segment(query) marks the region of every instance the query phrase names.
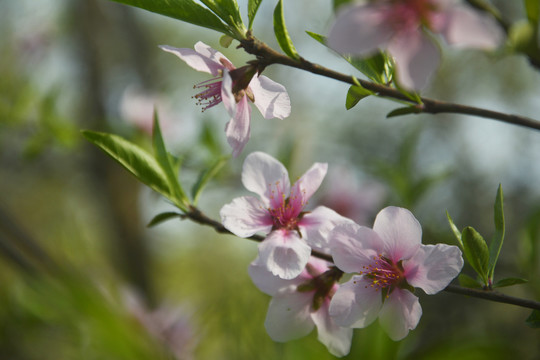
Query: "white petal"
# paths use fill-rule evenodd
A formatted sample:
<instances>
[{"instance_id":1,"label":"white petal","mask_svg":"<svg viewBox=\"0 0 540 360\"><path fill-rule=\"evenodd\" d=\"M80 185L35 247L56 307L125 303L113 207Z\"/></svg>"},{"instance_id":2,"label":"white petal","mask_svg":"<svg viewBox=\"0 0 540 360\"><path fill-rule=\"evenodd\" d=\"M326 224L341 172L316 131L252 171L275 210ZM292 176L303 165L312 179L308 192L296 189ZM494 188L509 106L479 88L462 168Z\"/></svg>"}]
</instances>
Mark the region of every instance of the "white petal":
<instances>
[{"instance_id":1,"label":"white petal","mask_svg":"<svg viewBox=\"0 0 540 360\"><path fill-rule=\"evenodd\" d=\"M279 292L271 301L268 310L265 322L265 327L269 335L274 341L283 342L303 337L311 332L314 326L313 320L311 319L310 312L311 303L313 294L304 292L297 292L293 286Z\"/></svg>"},{"instance_id":2,"label":"white petal","mask_svg":"<svg viewBox=\"0 0 540 360\"><path fill-rule=\"evenodd\" d=\"M263 292L271 296L274 296L281 290L291 286L292 285L296 286L303 282L308 280L308 276L305 276L300 279L300 275L298 278L291 280L286 280L274 275L268 271L265 265L264 266L258 257L256 260L251 263L248 269L248 272L254 284Z\"/></svg>"},{"instance_id":3,"label":"white petal","mask_svg":"<svg viewBox=\"0 0 540 360\"><path fill-rule=\"evenodd\" d=\"M250 130L251 110L246 96L244 96L236 106L236 110L235 114L227 124L225 129L227 140L233 151L232 153L233 157L237 157L242 151L249 139L250 135Z\"/></svg>"},{"instance_id":4,"label":"white petal","mask_svg":"<svg viewBox=\"0 0 540 360\"><path fill-rule=\"evenodd\" d=\"M353 328L340 327L333 321L329 314L329 301L324 301L321 307L316 311L311 313L311 316L317 328L318 336L318 340L326 346L331 354L340 357L347 355L349 353L350 349L353 332Z\"/></svg>"},{"instance_id":5,"label":"white petal","mask_svg":"<svg viewBox=\"0 0 540 360\"><path fill-rule=\"evenodd\" d=\"M441 244L435 245L423 245L411 259L404 263L405 278L410 285L421 288L428 294L434 294L444 289L460 272L463 266L463 259L459 247Z\"/></svg>"},{"instance_id":6,"label":"white petal","mask_svg":"<svg viewBox=\"0 0 540 360\"><path fill-rule=\"evenodd\" d=\"M230 73L227 69L223 69L223 77L221 89L221 93L222 101L229 115L233 118L236 116L237 109L237 105L235 97L232 91L232 79Z\"/></svg>"},{"instance_id":7,"label":"white petal","mask_svg":"<svg viewBox=\"0 0 540 360\"><path fill-rule=\"evenodd\" d=\"M440 52L438 48L428 37L423 34L420 30L401 33L394 37L389 44L387 50L393 56L395 61L398 80L401 85L409 89L421 89L426 85L429 78L436 70L440 62Z\"/></svg>"},{"instance_id":8,"label":"white petal","mask_svg":"<svg viewBox=\"0 0 540 360\"><path fill-rule=\"evenodd\" d=\"M242 174L242 183L248 190L258 194L266 205L269 206L272 195L272 189L278 186L287 197L290 192L290 183L287 170L279 161L267 154L262 152L254 152L247 156L244 162Z\"/></svg>"},{"instance_id":9,"label":"white petal","mask_svg":"<svg viewBox=\"0 0 540 360\"><path fill-rule=\"evenodd\" d=\"M323 180L326 175L328 167L328 163L315 163L296 181L291 190L291 197L290 201L298 204L294 205L292 206L304 207L313 194L320 186Z\"/></svg>"},{"instance_id":10,"label":"white petal","mask_svg":"<svg viewBox=\"0 0 540 360\"><path fill-rule=\"evenodd\" d=\"M394 32L392 26L385 21L386 7L370 4L362 5L343 6L339 12L335 21L330 30L327 43L329 47L343 54L348 54L364 56L372 53L379 48L384 48Z\"/></svg>"},{"instance_id":11,"label":"white petal","mask_svg":"<svg viewBox=\"0 0 540 360\"><path fill-rule=\"evenodd\" d=\"M283 230L276 230L271 232L265 240L258 246L260 260L271 273L284 279L292 279L298 276L304 269L310 257L311 252L311 248L300 238L296 232Z\"/></svg>"},{"instance_id":12,"label":"white petal","mask_svg":"<svg viewBox=\"0 0 540 360\"><path fill-rule=\"evenodd\" d=\"M391 339L396 341L402 339L408 334L409 330L416 328L422 314L422 310L417 297L409 291L396 288L385 301L379 313L379 322L388 334Z\"/></svg>"},{"instance_id":13,"label":"white petal","mask_svg":"<svg viewBox=\"0 0 540 360\"><path fill-rule=\"evenodd\" d=\"M225 58L222 54L215 50L200 42L195 45L195 50L187 48L177 48L166 45L161 45L160 48L165 51L173 54L177 56L195 70L210 73L214 76L218 76L220 74L219 70L223 70L224 66L220 61L221 58ZM201 53L197 48L204 50Z\"/></svg>"},{"instance_id":14,"label":"white petal","mask_svg":"<svg viewBox=\"0 0 540 360\"><path fill-rule=\"evenodd\" d=\"M303 237L310 246L315 249L330 254L329 232L338 224L343 223L352 223L352 220L349 219L342 216L330 208L323 206L319 206L312 211L305 214L298 223L298 225Z\"/></svg>"},{"instance_id":15,"label":"white petal","mask_svg":"<svg viewBox=\"0 0 540 360\"><path fill-rule=\"evenodd\" d=\"M448 43L454 45L462 47L471 47L489 50L494 49L500 45L503 37L501 29L492 18L481 14L465 6L455 6L447 12L446 26L443 33Z\"/></svg>"},{"instance_id":16,"label":"white petal","mask_svg":"<svg viewBox=\"0 0 540 360\"><path fill-rule=\"evenodd\" d=\"M341 285L332 298L330 304L329 313L336 324L346 327L363 328L369 325L376 319L382 304L381 293L370 287L368 282L363 280L362 276L353 276L349 281Z\"/></svg>"},{"instance_id":17,"label":"white petal","mask_svg":"<svg viewBox=\"0 0 540 360\"><path fill-rule=\"evenodd\" d=\"M258 232L270 233L273 223L272 218L259 199L249 196L234 198L231 203L224 205L220 211L221 221L225 228L237 236L244 238L249 237Z\"/></svg>"},{"instance_id":18,"label":"white petal","mask_svg":"<svg viewBox=\"0 0 540 360\"><path fill-rule=\"evenodd\" d=\"M406 260L413 256L421 245L421 241L422 231L421 226L412 213L407 209L396 207L386 207L377 214L374 225L373 230L378 234L385 244L385 252L386 256L395 263L401 260Z\"/></svg>"},{"instance_id":19,"label":"white petal","mask_svg":"<svg viewBox=\"0 0 540 360\"><path fill-rule=\"evenodd\" d=\"M363 267L373 263L373 258L382 254L383 246L384 245L377 233L371 229L352 223L338 224L329 234L329 238L331 253L335 264L338 268L347 273L359 272L363 270Z\"/></svg>"},{"instance_id":20,"label":"white petal","mask_svg":"<svg viewBox=\"0 0 540 360\"><path fill-rule=\"evenodd\" d=\"M284 86L264 76L260 76L253 78L249 85L254 95L254 103L265 119L270 119L275 118L284 119L290 115L291 109L290 98Z\"/></svg>"}]
</instances>

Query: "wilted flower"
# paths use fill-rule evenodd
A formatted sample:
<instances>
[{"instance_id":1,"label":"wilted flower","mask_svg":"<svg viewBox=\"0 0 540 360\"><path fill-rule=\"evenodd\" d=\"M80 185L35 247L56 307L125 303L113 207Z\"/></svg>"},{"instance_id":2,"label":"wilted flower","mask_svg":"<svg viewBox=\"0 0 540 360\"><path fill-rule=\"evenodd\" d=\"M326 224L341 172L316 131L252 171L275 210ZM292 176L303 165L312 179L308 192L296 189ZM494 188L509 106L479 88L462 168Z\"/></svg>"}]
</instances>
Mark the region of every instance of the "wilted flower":
<instances>
[{"instance_id":1,"label":"wilted flower","mask_svg":"<svg viewBox=\"0 0 540 360\"><path fill-rule=\"evenodd\" d=\"M440 51L425 30L442 35L450 45L471 47L489 50L498 47L502 38L502 32L493 19L478 13L469 7L459 4L454 0L375 0L367 3L360 3L344 6L340 11L328 35L328 45L340 53L362 56L371 54L377 50L385 50L395 59L398 80L403 86L413 89L420 89L425 85L429 76L435 71L440 61Z\"/></svg>"},{"instance_id":2,"label":"wilted flower","mask_svg":"<svg viewBox=\"0 0 540 360\"><path fill-rule=\"evenodd\" d=\"M256 261L249 266L249 273L256 286L262 291L273 297L270 303L265 322L265 327L271 338L275 341L284 342L302 337L310 333L315 325L317 328L319 341L325 345L334 356L343 356L349 353L353 329L337 326L329 315L329 308L330 300L338 287L337 282L343 273L334 267L329 269L327 262L315 258L311 258L305 268L297 278L290 280L285 280L275 276L266 270L265 266L260 264Z\"/></svg>"},{"instance_id":3,"label":"wilted flower","mask_svg":"<svg viewBox=\"0 0 540 360\"><path fill-rule=\"evenodd\" d=\"M289 116L291 110L289 97L285 88L281 85L264 76L255 76L256 70L253 66L249 65L236 69L232 63L221 53L201 42L197 42L194 46L195 50L187 48L177 48L164 45L159 47L163 50L174 54L184 61L195 70L206 72L212 74L213 78L198 84L194 87L203 90L195 96L199 105L203 106L203 111L222 102L231 117L225 128L227 139L233 150L233 156L239 155L248 141L250 134L251 109L247 102L252 102L266 119L276 118L283 119Z\"/></svg>"},{"instance_id":4,"label":"wilted flower","mask_svg":"<svg viewBox=\"0 0 540 360\"><path fill-rule=\"evenodd\" d=\"M413 293L415 287L420 287L426 294L434 294L444 289L459 273L463 265L462 253L457 247L443 244L421 245L421 226L412 214L406 209L395 207L387 207L377 215L373 229L353 224L339 224L329 235L332 256L337 267L347 273L358 273L340 287L332 299L330 306L330 314L338 325L359 328L366 327L378 317L381 325L393 340L400 340L416 327L422 314L422 310L417 297Z\"/></svg>"},{"instance_id":5,"label":"wilted flower","mask_svg":"<svg viewBox=\"0 0 540 360\"><path fill-rule=\"evenodd\" d=\"M259 195L260 199L252 196L239 197L223 207L220 212L223 225L234 234L241 237L249 237L258 232L268 234L265 240L259 244L259 262L265 266L267 270L284 279L293 279L301 273L308 261L313 247L324 249L327 243L326 236L335 224L344 221L350 221L328 208L320 206L309 212L304 212L304 208L313 194L319 187L327 171L327 164L316 163L291 187L287 170L281 163L269 155L261 152L254 152L247 156L243 165L242 182L247 189Z\"/></svg>"}]
</instances>

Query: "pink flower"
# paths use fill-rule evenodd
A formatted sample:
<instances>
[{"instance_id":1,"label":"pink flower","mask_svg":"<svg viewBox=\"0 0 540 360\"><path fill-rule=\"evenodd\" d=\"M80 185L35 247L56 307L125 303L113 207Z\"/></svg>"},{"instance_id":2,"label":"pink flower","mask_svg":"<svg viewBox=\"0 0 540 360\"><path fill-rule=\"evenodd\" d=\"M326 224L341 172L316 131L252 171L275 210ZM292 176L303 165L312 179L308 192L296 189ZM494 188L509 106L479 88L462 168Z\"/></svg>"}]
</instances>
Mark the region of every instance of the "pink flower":
<instances>
[{"instance_id":1,"label":"pink flower","mask_svg":"<svg viewBox=\"0 0 540 360\"><path fill-rule=\"evenodd\" d=\"M281 163L269 155L261 152L254 152L247 156L243 165L242 182L247 189L259 195L260 199L252 196L239 197L223 207L220 212L223 225L230 231L240 237L249 237L259 232L268 234L265 240L259 244L259 254L260 262L267 270L284 279L292 279L300 274L308 262L311 252L310 246L323 250L328 248L327 235L334 225L343 221L350 221L328 208L320 206L309 212L303 212L304 208L312 195L319 187L327 171L327 164L316 163L291 187L287 171Z\"/></svg>"},{"instance_id":2,"label":"pink flower","mask_svg":"<svg viewBox=\"0 0 540 360\"><path fill-rule=\"evenodd\" d=\"M328 35L328 45L340 53L362 56L369 55L378 49L385 50L395 59L398 79L401 85L413 89L421 89L426 83L428 78L436 69L440 61L439 50L424 30L441 34L449 44L453 45L478 48L487 50L496 48L502 39L502 32L493 19L474 11L469 7L457 4L455 0L377 0L364 4L356 4L342 7Z\"/></svg>"},{"instance_id":3,"label":"pink flower","mask_svg":"<svg viewBox=\"0 0 540 360\"><path fill-rule=\"evenodd\" d=\"M358 273L340 287L332 299L330 306L330 314L338 325L359 328L366 327L377 318L392 340L400 340L416 327L422 314L422 310L417 297L413 293L414 287L418 287L428 294L434 294L444 289L459 273L463 265L462 253L457 247L442 244L421 245L421 226L412 214L406 209L395 207L387 207L377 214L373 229L350 223L339 225L330 233L332 256L337 267L347 273Z\"/></svg>"},{"instance_id":4,"label":"pink flower","mask_svg":"<svg viewBox=\"0 0 540 360\"><path fill-rule=\"evenodd\" d=\"M265 266L260 264L256 261L249 266L249 273L256 286L262 291L273 297L270 303L265 322L265 327L272 340L280 342L284 342L305 336L311 332L314 326L318 327L318 340L325 345L334 356L343 356L349 353L353 329L337 326L329 315L329 306L331 298L338 288L337 282L343 273L335 268L329 268L327 262L311 257L306 267L299 276L291 280L285 280L275 276L266 270Z\"/></svg>"},{"instance_id":5,"label":"pink flower","mask_svg":"<svg viewBox=\"0 0 540 360\"><path fill-rule=\"evenodd\" d=\"M227 139L233 150L233 156L238 156L250 138L250 130L251 109L248 103L253 102L265 119L277 118L282 119L289 116L291 110L289 97L285 88L281 85L264 76L254 76L256 70L250 65L238 69L223 55L202 42L198 42L194 46L195 50L184 48L176 48L168 46L160 46L163 50L174 54L184 61L195 70L206 72L212 74L213 78L194 86L202 91L194 97L203 108L203 111L222 102L231 117L225 128ZM245 86L241 85L246 82Z\"/></svg>"}]
</instances>

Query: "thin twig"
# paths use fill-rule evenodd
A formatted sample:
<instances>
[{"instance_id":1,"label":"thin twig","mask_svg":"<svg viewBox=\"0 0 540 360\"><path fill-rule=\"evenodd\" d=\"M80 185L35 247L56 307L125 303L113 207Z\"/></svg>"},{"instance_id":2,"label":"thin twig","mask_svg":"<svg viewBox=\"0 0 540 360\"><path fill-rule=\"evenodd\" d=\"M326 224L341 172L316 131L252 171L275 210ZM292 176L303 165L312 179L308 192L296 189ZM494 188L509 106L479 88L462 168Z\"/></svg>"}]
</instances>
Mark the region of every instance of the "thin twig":
<instances>
[{"instance_id":1,"label":"thin twig","mask_svg":"<svg viewBox=\"0 0 540 360\"><path fill-rule=\"evenodd\" d=\"M443 290L445 291L497 302L515 305L522 307L533 309L540 310L540 302L509 296L498 292L487 290L481 290L466 288L454 285L449 285ZM216 232L226 234L233 234L228 230L219 222L207 216L197 208L191 205L190 211L182 215L181 218L185 219L189 219L199 224L212 227ZM311 255L313 256L333 263L333 259L331 255L312 250ZM246 239L248 239L259 242L263 241L265 237L258 235L254 235Z\"/></svg>"},{"instance_id":2,"label":"thin twig","mask_svg":"<svg viewBox=\"0 0 540 360\"><path fill-rule=\"evenodd\" d=\"M246 39L241 41L241 47L248 53L256 56L260 72L266 67L273 64L280 64L310 72L319 75L353 85L358 81L361 86L376 93L378 96L385 97L407 102L417 107L417 113L427 113L431 114L446 113L453 113L469 115L497 120L507 123L521 126L537 130L540 130L540 122L531 118L518 115L504 113L476 107L441 101L423 97L419 97L423 103L419 104L395 88L359 79L324 67L301 58L297 59L290 58L274 50L264 43L251 36Z\"/></svg>"}]
</instances>

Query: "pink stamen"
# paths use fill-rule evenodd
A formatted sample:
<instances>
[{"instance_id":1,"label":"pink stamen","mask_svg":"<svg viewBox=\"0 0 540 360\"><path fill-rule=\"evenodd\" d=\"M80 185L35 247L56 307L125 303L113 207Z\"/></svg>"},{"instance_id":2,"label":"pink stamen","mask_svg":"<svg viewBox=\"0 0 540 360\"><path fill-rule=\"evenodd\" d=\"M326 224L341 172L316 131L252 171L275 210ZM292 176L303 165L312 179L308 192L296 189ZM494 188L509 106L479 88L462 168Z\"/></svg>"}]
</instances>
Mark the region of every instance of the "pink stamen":
<instances>
[{"instance_id":1,"label":"pink stamen","mask_svg":"<svg viewBox=\"0 0 540 360\"><path fill-rule=\"evenodd\" d=\"M297 228L298 217L306 204L302 201L303 197L300 197L294 193L294 188L292 189L289 197L287 198L283 192L279 181L274 184L269 184L270 194L270 207L268 210L273 219L274 225L277 228L284 228L289 230L293 230Z\"/></svg>"},{"instance_id":2,"label":"pink stamen","mask_svg":"<svg viewBox=\"0 0 540 360\"><path fill-rule=\"evenodd\" d=\"M381 254L373 258L374 262L373 264L363 267L363 271L359 272L371 283L368 285L378 291L396 285L404 279L403 271L398 266Z\"/></svg>"},{"instance_id":3,"label":"pink stamen","mask_svg":"<svg viewBox=\"0 0 540 360\"><path fill-rule=\"evenodd\" d=\"M222 84L222 77L216 77L205 81L194 86L194 88L202 88L205 90L192 97L197 100L197 105L203 106L202 110L203 112L208 109L222 102L221 92Z\"/></svg>"}]
</instances>

